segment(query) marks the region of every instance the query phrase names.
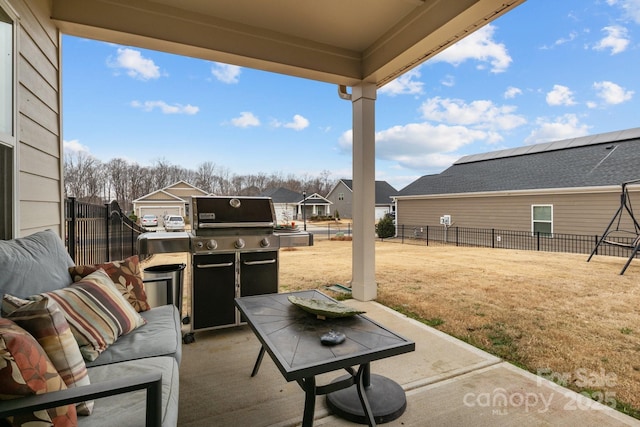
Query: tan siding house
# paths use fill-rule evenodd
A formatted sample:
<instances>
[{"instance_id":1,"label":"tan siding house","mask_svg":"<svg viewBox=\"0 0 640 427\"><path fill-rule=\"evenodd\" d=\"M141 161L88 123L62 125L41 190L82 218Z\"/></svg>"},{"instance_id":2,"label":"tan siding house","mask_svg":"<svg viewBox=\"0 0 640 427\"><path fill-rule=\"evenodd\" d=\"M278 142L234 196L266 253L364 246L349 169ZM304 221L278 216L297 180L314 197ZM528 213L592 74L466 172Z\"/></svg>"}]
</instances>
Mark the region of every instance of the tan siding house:
<instances>
[{"instance_id":1,"label":"tan siding house","mask_svg":"<svg viewBox=\"0 0 640 427\"><path fill-rule=\"evenodd\" d=\"M640 128L624 131L470 156L461 159L441 174L424 176L400 191L397 199L397 224L409 227L439 225L441 216L451 215L451 226L522 231L534 231L536 220L533 207L541 207L551 214L550 232L564 234L601 235L620 206L621 183L640 179L640 172L637 168L640 158ZM640 182L628 187L631 202L636 201L640 207ZM629 216L623 216L619 228L634 231L634 225Z\"/></svg>"},{"instance_id":2,"label":"tan siding house","mask_svg":"<svg viewBox=\"0 0 640 427\"><path fill-rule=\"evenodd\" d=\"M529 231L532 227L532 205L550 205L553 209L553 232L567 234L601 234L619 206L620 187L611 187L592 192L585 191L579 194L563 193L544 195L529 194L496 196L486 195L468 195L463 197L402 199L398 204L398 224L413 226L438 225L440 217L447 215L452 216L452 226L475 228L492 228L508 230ZM633 229L633 224L627 219L620 225L627 229ZM640 202L640 191L635 191L631 196Z\"/></svg>"},{"instance_id":3,"label":"tan siding house","mask_svg":"<svg viewBox=\"0 0 640 427\"><path fill-rule=\"evenodd\" d=\"M9 4L0 2L2 7L14 22L16 74L14 127L12 136L3 142L7 143L11 150L16 150L15 162L16 180L14 187L18 195L17 204L14 208L15 218L13 235L22 236L49 228L62 235L63 203L61 124L60 79L60 33L50 19L50 2L46 0L14 0Z\"/></svg>"},{"instance_id":4,"label":"tan siding house","mask_svg":"<svg viewBox=\"0 0 640 427\"><path fill-rule=\"evenodd\" d=\"M135 213L139 218L146 214L153 214L158 216L159 225L163 225L163 217L166 215L180 215L187 221L189 217L189 210L190 198L194 196L207 196L207 192L183 181L179 181L162 189L155 191L133 201L133 208Z\"/></svg>"},{"instance_id":5,"label":"tan siding house","mask_svg":"<svg viewBox=\"0 0 640 427\"><path fill-rule=\"evenodd\" d=\"M337 210L341 218L353 218L352 212L353 210L353 180L340 179L329 192L326 198L333 204L333 208L334 217ZM377 221L387 214L392 212L394 208L392 197L397 194L397 190L391 186L387 181L375 181L375 220Z\"/></svg>"}]
</instances>

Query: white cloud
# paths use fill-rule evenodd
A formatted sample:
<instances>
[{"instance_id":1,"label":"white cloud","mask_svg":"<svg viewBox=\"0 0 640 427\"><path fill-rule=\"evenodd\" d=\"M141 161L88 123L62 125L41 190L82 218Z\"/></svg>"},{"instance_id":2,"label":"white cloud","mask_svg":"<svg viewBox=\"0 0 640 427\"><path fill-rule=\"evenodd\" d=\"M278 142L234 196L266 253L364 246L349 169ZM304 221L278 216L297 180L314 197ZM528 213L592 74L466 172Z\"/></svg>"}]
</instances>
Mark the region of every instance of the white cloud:
<instances>
[{"instance_id":1,"label":"white cloud","mask_svg":"<svg viewBox=\"0 0 640 427\"><path fill-rule=\"evenodd\" d=\"M594 50L604 50L611 49L611 55L617 54L625 51L630 42L627 29L621 26L608 26L601 30L608 34L594 46Z\"/></svg>"},{"instance_id":2,"label":"white cloud","mask_svg":"<svg viewBox=\"0 0 640 427\"><path fill-rule=\"evenodd\" d=\"M640 24L640 0L607 0L607 4L612 5L610 6L619 5L623 9L625 14L625 18L634 21L636 24Z\"/></svg>"},{"instance_id":3,"label":"white cloud","mask_svg":"<svg viewBox=\"0 0 640 427\"><path fill-rule=\"evenodd\" d=\"M490 24L488 24L443 51L430 60L432 62L446 62L456 66L470 59L472 59L480 62L479 68L484 68L488 62L491 67L491 72L496 73L504 72L508 68L512 61L504 43L497 43L493 38L496 27Z\"/></svg>"},{"instance_id":4,"label":"white cloud","mask_svg":"<svg viewBox=\"0 0 640 427\"><path fill-rule=\"evenodd\" d=\"M462 147L475 142L484 141L490 138L490 133L478 130L474 130L463 126L432 125L428 123L414 123L405 125L392 127L376 133L376 155L378 159L397 162L401 167L420 170L423 174L425 170L439 171L449 166L461 156L453 153ZM339 145L345 152L351 152L352 142L352 131L347 131L339 138Z\"/></svg>"},{"instance_id":5,"label":"white cloud","mask_svg":"<svg viewBox=\"0 0 640 427\"><path fill-rule=\"evenodd\" d=\"M555 121L547 121L544 119L538 119L537 123L537 127L525 140L525 144L534 144L560 140L588 135L589 131L589 126L585 124L581 124L577 116L573 114L568 114L555 118Z\"/></svg>"},{"instance_id":6,"label":"white cloud","mask_svg":"<svg viewBox=\"0 0 640 427\"><path fill-rule=\"evenodd\" d=\"M515 87L509 86L503 95L505 99L512 99L519 95L523 93L521 89Z\"/></svg>"},{"instance_id":7,"label":"white cloud","mask_svg":"<svg viewBox=\"0 0 640 427\"><path fill-rule=\"evenodd\" d=\"M309 126L309 120L304 117L300 115L296 114L293 118L293 121L284 124L283 127L293 129L297 131L303 130Z\"/></svg>"},{"instance_id":8,"label":"white cloud","mask_svg":"<svg viewBox=\"0 0 640 427\"><path fill-rule=\"evenodd\" d=\"M447 75L441 80L441 84L446 87L453 87L455 84L455 77L452 75Z\"/></svg>"},{"instance_id":9,"label":"white cloud","mask_svg":"<svg viewBox=\"0 0 640 427\"><path fill-rule=\"evenodd\" d=\"M82 144L77 139L75 140L68 140L70 141L64 140L63 143L63 147L64 151L77 153L82 152L89 153L89 150L90 151L88 147Z\"/></svg>"},{"instance_id":10,"label":"white cloud","mask_svg":"<svg viewBox=\"0 0 640 427\"><path fill-rule=\"evenodd\" d=\"M569 37L561 38L559 39L554 42L554 45L558 46L572 41L577 38L578 33L574 31L573 31L567 36Z\"/></svg>"},{"instance_id":11,"label":"white cloud","mask_svg":"<svg viewBox=\"0 0 640 427\"><path fill-rule=\"evenodd\" d=\"M602 99L605 103L613 105L622 103L629 100L633 97L634 91L626 90L622 87L612 82L608 81L603 81L599 82L596 82L592 85L597 92L597 96Z\"/></svg>"},{"instance_id":12,"label":"white cloud","mask_svg":"<svg viewBox=\"0 0 640 427\"><path fill-rule=\"evenodd\" d=\"M556 84L551 91L547 93L546 97L546 101L548 105L553 106L568 106L575 105L576 103L573 98L573 93L568 87L561 85Z\"/></svg>"},{"instance_id":13,"label":"white cloud","mask_svg":"<svg viewBox=\"0 0 640 427\"><path fill-rule=\"evenodd\" d=\"M458 125L471 126L478 129L495 131L504 130L510 130L525 124L527 120L522 116L515 114L516 107L507 105L503 106L496 106L491 100L477 100L467 104L463 100L457 99L445 99L438 97L434 97L424 102L420 108L424 118L428 120L446 123L452 125Z\"/></svg>"},{"instance_id":14,"label":"white cloud","mask_svg":"<svg viewBox=\"0 0 640 427\"><path fill-rule=\"evenodd\" d=\"M220 63L213 63L211 70L212 75L219 81L228 84L234 84L239 82L239 78L241 71L241 67L238 66Z\"/></svg>"},{"instance_id":15,"label":"white cloud","mask_svg":"<svg viewBox=\"0 0 640 427\"><path fill-rule=\"evenodd\" d=\"M240 116L231 120L231 122L234 126L243 128L259 126L260 125L260 121L253 113L249 112L241 112Z\"/></svg>"},{"instance_id":16,"label":"white cloud","mask_svg":"<svg viewBox=\"0 0 640 427\"><path fill-rule=\"evenodd\" d=\"M415 95L422 94L424 83L417 80L421 75L419 69L414 68L388 83L378 90L378 93L382 94L386 94L390 96L403 95L409 94L410 95Z\"/></svg>"},{"instance_id":17,"label":"white cloud","mask_svg":"<svg viewBox=\"0 0 640 427\"><path fill-rule=\"evenodd\" d=\"M158 109L164 114L181 114L194 115L199 112L199 107L188 104L187 105L177 104L170 105L163 101L159 100L157 101L147 101L143 102L137 101L132 101L131 106L142 110L148 112Z\"/></svg>"},{"instance_id":18,"label":"white cloud","mask_svg":"<svg viewBox=\"0 0 640 427\"><path fill-rule=\"evenodd\" d=\"M114 68L123 68L128 76L141 80L157 79L161 76L160 69L154 62L153 60L143 57L140 51L128 48L119 48L117 51L117 58L113 61L109 61L109 65Z\"/></svg>"}]
</instances>

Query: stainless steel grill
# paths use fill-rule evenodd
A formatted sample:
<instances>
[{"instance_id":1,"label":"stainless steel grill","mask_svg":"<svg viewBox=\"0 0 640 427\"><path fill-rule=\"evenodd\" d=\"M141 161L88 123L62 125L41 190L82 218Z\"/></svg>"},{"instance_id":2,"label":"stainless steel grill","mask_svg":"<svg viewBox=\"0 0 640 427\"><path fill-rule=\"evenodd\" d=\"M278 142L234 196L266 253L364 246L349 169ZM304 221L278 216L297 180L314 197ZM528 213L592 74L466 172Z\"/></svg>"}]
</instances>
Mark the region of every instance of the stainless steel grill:
<instances>
[{"instance_id":1,"label":"stainless steel grill","mask_svg":"<svg viewBox=\"0 0 640 427\"><path fill-rule=\"evenodd\" d=\"M313 235L306 232L274 233L276 223L273 204L271 198L255 197L231 197L209 196L191 198L190 213L191 232L177 233L145 233L138 239L140 255L173 252L191 252L190 324L192 333L185 337L185 342L191 342L195 331L235 326L244 322L234 304L235 297L278 292L278 252L281 247L313 245Z\"/></svg>"}]
</instances>

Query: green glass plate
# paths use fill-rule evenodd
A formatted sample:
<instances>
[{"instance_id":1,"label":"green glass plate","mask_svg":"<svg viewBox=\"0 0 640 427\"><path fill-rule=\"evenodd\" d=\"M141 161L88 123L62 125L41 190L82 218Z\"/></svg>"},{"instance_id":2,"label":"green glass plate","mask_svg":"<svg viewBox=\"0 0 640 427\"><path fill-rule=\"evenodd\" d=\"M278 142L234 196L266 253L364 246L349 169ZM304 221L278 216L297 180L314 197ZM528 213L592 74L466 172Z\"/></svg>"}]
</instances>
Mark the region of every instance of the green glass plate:
<instances>
[{"instance_id":1,"label":"green glass plate","mask_svg":"<svg viewBox=\"0 0 640 427\"><path fill-rule=\"evenodd\" d=\"M310 313L315 314L319 317L334 318L354 316L355 315L365 313L364 311L358 310L338 302L308 298L302 298L294 296L288 296L288 300L293 304Z\"/></svg>"}]
</instances>

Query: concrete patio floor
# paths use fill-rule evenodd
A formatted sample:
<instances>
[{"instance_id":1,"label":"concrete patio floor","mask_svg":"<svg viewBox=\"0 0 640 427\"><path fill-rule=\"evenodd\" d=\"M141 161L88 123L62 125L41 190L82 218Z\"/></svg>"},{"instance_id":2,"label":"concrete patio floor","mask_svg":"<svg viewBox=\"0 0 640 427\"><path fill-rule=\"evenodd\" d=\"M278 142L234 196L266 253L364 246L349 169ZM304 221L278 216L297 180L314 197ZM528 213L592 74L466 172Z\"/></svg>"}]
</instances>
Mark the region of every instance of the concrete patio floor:
<instances>
[{"instance_id":1,"label":"concrete patio floor","mask_svg":"<svg viewBox=\"0 0 640 427\"><path fill-rule=\"evenodd\" d=\"M416 351L371 363L371 373L390 377L402 386L407 395L407 409L401 417L383 425L392 426L582 426L640 426L640 422L608 407L509 364L498 358L376 303L347 300L347 304L367 312L367 316L416 343ZM258 340L247 326L195 333L195 343L183 346L181 373L179 427L208 426L297 426L301 424L305 394L296 382L287 383L267 354L257 376L251 378L250 374L260 347ZM324 396L317 396L314 426L353 426L358 425L331 415L326 405ZM338 370L316 378L318 385L325 384L345 373Z\"/></svg>"}]
</instances>

